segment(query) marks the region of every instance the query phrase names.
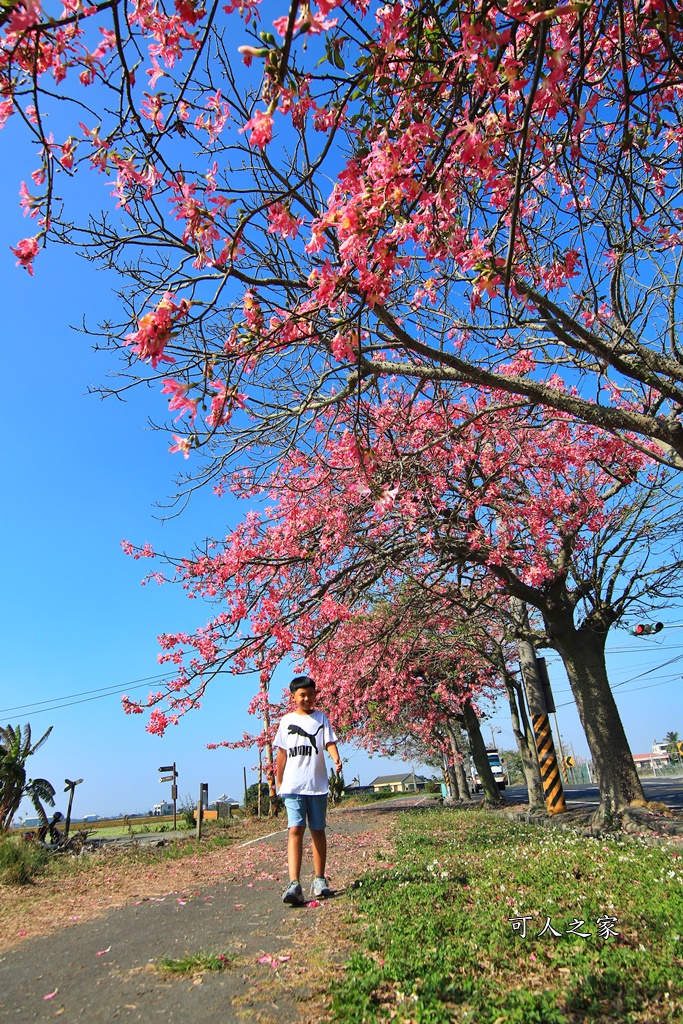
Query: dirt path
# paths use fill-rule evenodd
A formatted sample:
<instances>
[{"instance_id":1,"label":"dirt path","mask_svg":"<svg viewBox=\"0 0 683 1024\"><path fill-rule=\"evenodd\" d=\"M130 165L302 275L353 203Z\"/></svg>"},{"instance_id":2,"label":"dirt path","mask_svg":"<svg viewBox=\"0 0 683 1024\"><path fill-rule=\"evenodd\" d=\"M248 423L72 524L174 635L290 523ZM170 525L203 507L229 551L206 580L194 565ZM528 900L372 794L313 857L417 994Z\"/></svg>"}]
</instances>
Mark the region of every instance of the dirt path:
<instances>
[{"instance_id":1,"label":"dirt path","mask_svg":"<svg viewBox=\"0 0 683 1024\"><path fill-rule=\"evenodd\" d=\"M127 879L125 869L62 887L52 895L52 906L35 906L22 927L5 910L2 930L0 964L0 1021L28 1022L53 1020L100 1022L153 1020L164 1014L170 1021L281 1021L322 1019L330 978L345 959L344 939L345 889L369 864L378 865L377 851L390 852L394 813L368 812L330 815L328 874L338 894L332 900L298 909L285 907L280 900L286 879L285 834L279 833L244 846L148 868L144 879L137 870ZM162 957L178 958L200 952L222 953L234 959L226 970L178 980L161 973L153 965ZM305 853L304 872L311 870L310 849Z\"/></svg>"}]
</instances>

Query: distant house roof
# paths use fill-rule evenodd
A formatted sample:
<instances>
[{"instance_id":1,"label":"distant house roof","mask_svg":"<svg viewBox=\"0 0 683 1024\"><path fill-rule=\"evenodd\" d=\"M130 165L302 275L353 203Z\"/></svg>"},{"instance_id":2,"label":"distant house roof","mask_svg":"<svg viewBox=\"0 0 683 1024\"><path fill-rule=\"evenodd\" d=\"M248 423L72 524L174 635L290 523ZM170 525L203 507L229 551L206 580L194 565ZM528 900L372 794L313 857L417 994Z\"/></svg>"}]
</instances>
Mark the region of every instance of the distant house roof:
<instances>
[{"instance_id":1,"label":"distant house roof","mask_svg":"<svg viewBox=\"0 0 683 1024\"><path fill-rule=\"evenodd\" d=\"M413 780L413 772L408 772L406 773L396 774L378 777L370 783L371 786L384 785L388 785L401 782ZM415 773L414 778L416 783L426 783L426 779Z\"/></svg>"},{"instance_id":2,"label":"distant house roof","mask_svg":"<svg viewBox=\"0 0 683 1024\"><path fill-rule=\"evenodd\" d=\"M669 762L669 754L651 752L650 753L638 754L633 754L633 759L636 763L657 761L655 762L664 761Z\"/></svg>"}]
</instances>

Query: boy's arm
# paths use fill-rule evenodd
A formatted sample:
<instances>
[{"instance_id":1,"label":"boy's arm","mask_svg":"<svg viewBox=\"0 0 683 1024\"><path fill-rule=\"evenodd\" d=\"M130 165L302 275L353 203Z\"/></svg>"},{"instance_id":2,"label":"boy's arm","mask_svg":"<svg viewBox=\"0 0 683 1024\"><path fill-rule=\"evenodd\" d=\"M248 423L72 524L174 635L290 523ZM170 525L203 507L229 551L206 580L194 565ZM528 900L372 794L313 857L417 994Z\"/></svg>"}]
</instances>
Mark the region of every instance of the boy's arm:
<instances>
[{"instance_id":1,"label":"boy's arm","mask_svg":"<svg viewBox=\"0 0 683 1024\"><path fill-rule=\"evenodd\" d=\"M331 756L336 772L340 773L342 769L342 763L336 743L332 742L325 745L325 748Z\"/></svg>"},{"instance_id":2,"label":"boy's arm","mask_svg":"<svg viewBox=\"0 0 683 1024\"><path fill-rule=\"evenodd\" d=\"M278 792L280 792L282 788L282 781L287 759L287 751L278 746L276 758L276 779Z\"/></svg>"}]
</instances>

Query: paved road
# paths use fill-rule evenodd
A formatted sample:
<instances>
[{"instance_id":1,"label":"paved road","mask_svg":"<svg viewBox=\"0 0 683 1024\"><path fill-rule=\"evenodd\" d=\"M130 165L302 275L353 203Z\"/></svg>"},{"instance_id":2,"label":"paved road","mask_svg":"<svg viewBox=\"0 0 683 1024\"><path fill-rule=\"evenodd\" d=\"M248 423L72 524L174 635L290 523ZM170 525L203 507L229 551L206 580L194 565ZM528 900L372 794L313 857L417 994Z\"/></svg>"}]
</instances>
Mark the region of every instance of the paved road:
<instances>
[{"instance_id":1,"label":"paved road","mask_svg":"<svg viewBox=\"0 0 683 1024\"><path fill-rule=\"evenodd\" d=\"M683 777L668 776L657 778L647 778L642 780L643 788L647 799L660 801L673 808L683 808ZM568 806L575 806L581 804L599 806L599 792L597 786L585 785L573 786L565 786L565 798ZM504 791L507 799L528 800L527 790L525 786L511 786Z\"/></svg>"},{"instance_id":2,"label":"paved road","mask_svg":"<svg viewBox=\"0 0 683 1024\"><path fill-rule=\"evenodd\" d=\"M27 941L0 954L0 1024L46 1022L61 1017L66 1023L105 1024L163 1019L180 1024L226 1024L263 1021L290 1022L301 1018L310 979L301 976L300 944L315 948L317 929L324 929L328 914L345 896L341 887L333 900L303 908L285 907L281 901L286 872L283 833L279 831L258 841L265 850L249 874L196 892L182 890L111 910L95 919ZM368 813L329 815L328 824L332 851L336 842L366 845L371 864L386 812L372 810ZM236 965L223 972L205 974L201 980L168 978L151 967L163 957L177 958L200 951L221 952L237 957ZM276 961L274 965L260 961L264 954Z\"/></svg>"}]
</instances>

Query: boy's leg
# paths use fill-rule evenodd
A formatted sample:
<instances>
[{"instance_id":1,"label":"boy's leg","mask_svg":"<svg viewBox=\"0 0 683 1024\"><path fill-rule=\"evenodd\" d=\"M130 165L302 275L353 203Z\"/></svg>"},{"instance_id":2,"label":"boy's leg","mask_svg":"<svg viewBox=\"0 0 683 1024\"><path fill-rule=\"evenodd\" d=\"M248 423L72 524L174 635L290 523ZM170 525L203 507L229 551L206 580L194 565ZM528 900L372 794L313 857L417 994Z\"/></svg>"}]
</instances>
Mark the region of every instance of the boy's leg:
<instances>
[{"instance_id":1,"label":"boy's leg","mask_svg":"<svg viewBox=\"0 0 683 1024\"><path fill-rule=\"evenodd\" d=\"M305 825L297 825L295 826L290 826L288 832L288 865L290 881L299 881L302 862L303 842L303 838L305 831Z\"/></svg>"},{"instance_id":2,"label":"boy's leg","mask_svg":"<svg viewBox=\"0 0 683 1024\"><path fill-rule=\"evenodd\" d=\"M290 882L282 897L284 903L298 907L306 902L305 901L299 879L301 869L303 842L306 819L301 797L292 795L283 797L288 815L288 865Z\"/></svg>"},{"instance_id":3,"label":"boy's leg","mask_svg":"<svg viewBox=\"0 0 683 1024\"><path fill-rule=\"evenodd\" d=\"M320 878L325 876L326 859L327 851L326 833L325 830L311 830L312 850L315 875Z\"/></svg>"},{"instance_id":4,"label":"boy's leg","mask_svg":"<svg viewBox=\"0 0 683 1024\"><path fill-rule=\"evenodd\" d=\"M311 833L313 858L315 877L311 891L312 896L325 898L333 894L325 875L327 850L326 829L327 796L322 795L309 797L309 826Z\"/></svg>"}]
</instances>

